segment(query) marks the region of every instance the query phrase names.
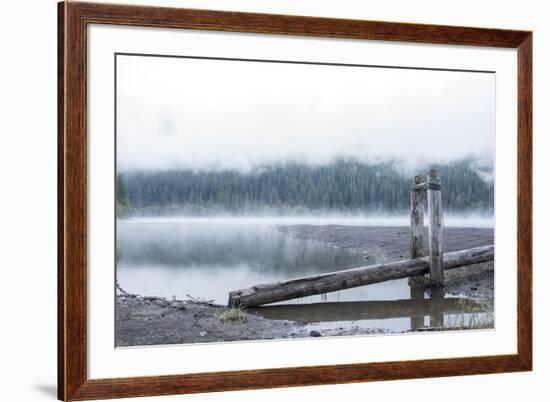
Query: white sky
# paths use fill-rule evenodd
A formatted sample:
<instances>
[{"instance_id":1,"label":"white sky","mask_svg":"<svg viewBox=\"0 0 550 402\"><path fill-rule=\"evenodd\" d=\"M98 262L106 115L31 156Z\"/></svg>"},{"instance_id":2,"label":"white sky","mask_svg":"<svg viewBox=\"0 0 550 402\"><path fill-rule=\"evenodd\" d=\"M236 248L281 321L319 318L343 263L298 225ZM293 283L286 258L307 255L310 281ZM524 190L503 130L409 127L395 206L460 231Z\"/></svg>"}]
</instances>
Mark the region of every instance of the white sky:
<instances>
[{"instance_id":1,"label":"white sky","mask_svg":"<svg viewBox=\"0 0 550 402\"><path fill-rule=\"evenodd\" d=\"M151 57L117 56L117 157L119 169L164 169L174 167L205 169L237 168L245 170L261 164L293 160L324 164L342 156L367 161L394 158L402 159L409 166L422 162L440 162L470 156L492 159L495 133L495 74L360 67L348 67Z\"/></svg>"}]
</instances>

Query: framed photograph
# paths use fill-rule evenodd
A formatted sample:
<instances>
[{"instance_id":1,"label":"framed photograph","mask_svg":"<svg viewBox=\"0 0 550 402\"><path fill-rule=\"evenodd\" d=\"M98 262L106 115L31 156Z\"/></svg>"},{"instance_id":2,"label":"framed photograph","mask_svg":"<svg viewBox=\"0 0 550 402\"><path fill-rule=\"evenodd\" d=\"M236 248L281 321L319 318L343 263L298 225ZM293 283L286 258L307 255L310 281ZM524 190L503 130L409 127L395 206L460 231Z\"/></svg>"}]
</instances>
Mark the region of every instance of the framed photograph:
<instances>
[{"instance_id":1,"label":"framed photograph","mask_svg":"<svg viewBox=\"0 0 550 402\"><path fill-rule=\"evenodd\" d=\"M59 144L58 399L82 400L524 371L532 368L532 32L494 29L73 2L59 2Z\"/></svg>"}]
</instances>

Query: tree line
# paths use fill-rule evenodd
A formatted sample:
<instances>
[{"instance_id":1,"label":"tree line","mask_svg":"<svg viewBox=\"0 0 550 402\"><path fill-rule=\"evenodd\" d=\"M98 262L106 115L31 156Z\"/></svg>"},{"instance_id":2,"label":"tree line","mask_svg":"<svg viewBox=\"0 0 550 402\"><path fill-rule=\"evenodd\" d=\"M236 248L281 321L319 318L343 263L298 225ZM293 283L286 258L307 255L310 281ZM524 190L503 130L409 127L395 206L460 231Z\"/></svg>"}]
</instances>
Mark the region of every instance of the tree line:
<instances>
[{"instance_id":1,"label":"tree line","mask_svg":"<svg viewBox=\"0 0 550 402\"><path fill-rule=\"evenodd\" d=\"M412 178L400 173L398 164L391 162L369 164L351 160L342 160L330 164L317 166L297 163L263 166L248 172L233 170L212 171L183 169L156 171L129 171L117 175L117 208L121 213L148 214L180 213L193 214L281 212L305 213L315 211L344 212L386 211L391 212L408 210L410 201L410 189ZM460 212L470 210L492 210L494 201L493 183L482 178L471 160L466 160L434 166L439 169L442 182L442 199L444 210Z\"/></svg>"}]
</instances>

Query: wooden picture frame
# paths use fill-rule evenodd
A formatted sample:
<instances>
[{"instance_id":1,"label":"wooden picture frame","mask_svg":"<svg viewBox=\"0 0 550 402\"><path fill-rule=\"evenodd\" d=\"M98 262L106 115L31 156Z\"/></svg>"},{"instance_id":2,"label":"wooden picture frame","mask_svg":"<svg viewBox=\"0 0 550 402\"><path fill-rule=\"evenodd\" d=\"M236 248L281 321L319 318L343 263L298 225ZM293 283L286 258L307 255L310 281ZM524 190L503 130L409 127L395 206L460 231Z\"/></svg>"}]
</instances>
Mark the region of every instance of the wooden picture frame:
<instances>
[{"instance_id":1,"label":"wooden picture frame","mask_svg":"<svg viewBox=\"0 0 550 402\"><path fill-rule=\"evenodd\" d=\"M214 11L72 2L63 2L58 5L58 291L58 399L63 400L80 400L145 396L372 381L526 371L532 370L532 32L508 30L321 18ZM517 270L517 354L505 355L321 366L127 378L89 379L87 373L87 196L87 24L100 24L307 36L493 47L517 49L518 95L517 103L518 117L517 137L518 155L518 197Z\"/></svg>"}]
</instances>

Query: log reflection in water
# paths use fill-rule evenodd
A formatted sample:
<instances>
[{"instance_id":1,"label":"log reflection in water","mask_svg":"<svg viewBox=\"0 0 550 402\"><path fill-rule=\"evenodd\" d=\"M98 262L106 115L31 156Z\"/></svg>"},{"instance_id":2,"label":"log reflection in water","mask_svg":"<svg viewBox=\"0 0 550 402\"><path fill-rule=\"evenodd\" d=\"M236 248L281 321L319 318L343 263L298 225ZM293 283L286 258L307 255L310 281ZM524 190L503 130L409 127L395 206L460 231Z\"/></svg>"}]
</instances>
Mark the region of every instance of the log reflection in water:
<instances>
[{"instance_id":1,"label":"log reflection in water","mask_svg":"<svg viewBox=\"0 0 550 402\"><path fill-rule=\"evenodd\" d=\"M303 323L342 321L375 320L395 318L404 318L409 317L413 320L411 328L416 328L424 326L424 316L431 316L430 325L443 326L443 318L445 314L455 314L468 313L471 307L480 307L473 302L464 303L464 298L441 298L437 297L430 299L417 299L374 301L342 302L280 305L266 306L246 309L247 311L258 314L267 319L291 320Z\"/></svg>"}]
</instances>

